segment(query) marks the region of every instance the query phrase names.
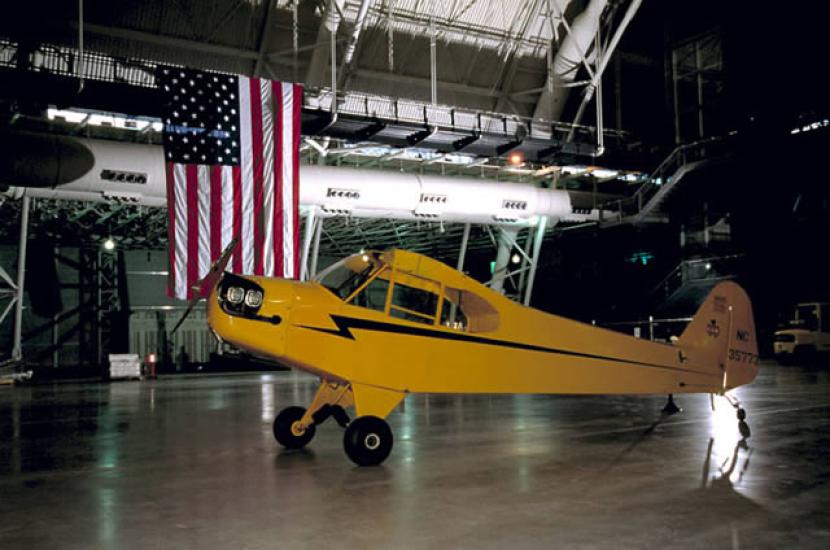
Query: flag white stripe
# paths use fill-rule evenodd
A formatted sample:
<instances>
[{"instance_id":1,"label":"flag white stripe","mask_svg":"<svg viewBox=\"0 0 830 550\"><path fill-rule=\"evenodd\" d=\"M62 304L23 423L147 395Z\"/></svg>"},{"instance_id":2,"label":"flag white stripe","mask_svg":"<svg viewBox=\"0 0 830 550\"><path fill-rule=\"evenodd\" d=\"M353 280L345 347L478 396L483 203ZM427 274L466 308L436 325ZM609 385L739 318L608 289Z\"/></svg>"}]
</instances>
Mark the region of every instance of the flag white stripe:
<instances>
[{"instance_id":1,"label":"flag white stripe","mask_svg":"<svg viewBox=\"0 0 830 550\"><path fill-rule=\"evenodd\" d=\"M175 208L174 214L175 218L175 248L174 252L175 264L175 295L184 299L187 295L187 241L188 237L187 208L187 184L184 164L173 164L174 182L174 196L175 204L170 206Z\"/></svg>"},{"instance_id":2,"label":"flag white stripe","mask_svg":"<svg viewBox=\"0 0 830 550\"><path fill-rule=\"evenodd\" d=\"M209 270L211 262L211 253L210 246L211 236L210 219L211 215L210 200L210 167L205 165L197 165L198 189L197 201L198 209L198 275L199 279L203 278Z\"/></svg>"},{"instance_id":3,"label":"flag white stripe","mask_svg":"<svg viewBox=\"0 0 830 550\"><path fill-rule=\"evenodd\" d=\"M224 250L233 238L233 207L234 199L233 195L234 191L233 186L233 166L222 166L221 215L221 249Z\"/></svg>"},{"instance_id":4,"label":"flag white stripe","mask_svg":"<svg viewBox=\"0 0 830 550\"><path fill-rule=\"evenodd\" d=\"M263 183L263 203L262 207L264 234L262 255L263 259L263 270L265 276L274 276L274 233L273 229L274 219L274 127L274 117L271 82L266 79L260 79L260 88L262 107Z\"/></svg>"},{"instance_id":5,"label":"flag white stripe","mask_svg":"<svg viewBox=\"0 0 830 550\"><path fill-rule=\"evenodd\" d=\"M253 191L253 177L252 134L250 84L250 79L241 75L239 79L240 119L240 155L242 194L242 222L241 231L243 243L242 249L242 266L243 274L254 274L254 235L253 224L254 220Z\"/></svg>"},{"instance_id":6,"label":"flag white stripe","mask_svg":"<svg viewBox=\"0 0 830 550\"><path fill-rule=\"evenodd\" d=\"M282 120L281 150L278 154L282 155L282 188L278 191L282 194L283 214L282 238L283 242L283 257L282 276L288 278L295 278L294 267L294 224L296 223L293 202L294 165L293 158L297 150L297 145L293 141L294 136L293 121L293 85L289 83L281 83L282 92L281 96Z\"/></svg>"}]
</instances>

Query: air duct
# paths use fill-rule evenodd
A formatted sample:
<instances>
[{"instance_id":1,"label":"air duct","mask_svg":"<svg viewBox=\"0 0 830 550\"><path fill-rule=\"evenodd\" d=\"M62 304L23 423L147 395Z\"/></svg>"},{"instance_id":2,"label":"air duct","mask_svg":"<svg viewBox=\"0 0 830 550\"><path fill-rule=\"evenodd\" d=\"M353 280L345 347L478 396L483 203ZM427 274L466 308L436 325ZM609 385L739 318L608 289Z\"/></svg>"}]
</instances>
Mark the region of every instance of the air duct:
<instances>
[{"instance_id":1,"label":"air duct","mask_svg":"<svg viewBox=\"0 0 830 550\"><path fill-rule=\"evenodd\" d=\"M553 61L552 72L548 78L552 80L552 91L550 86L546 86L539 98L533 114L533 119L559 120L582 62L583 56L589 61L593 58L594 54L591 47L599 27L602 14L609 0L590 0L585 10L574 18L573 24L563 38ZM564 22L564 12L570 0L559 3L559 0L552 0L557 7L559 18Z\"/></svg>"}]
</instances>

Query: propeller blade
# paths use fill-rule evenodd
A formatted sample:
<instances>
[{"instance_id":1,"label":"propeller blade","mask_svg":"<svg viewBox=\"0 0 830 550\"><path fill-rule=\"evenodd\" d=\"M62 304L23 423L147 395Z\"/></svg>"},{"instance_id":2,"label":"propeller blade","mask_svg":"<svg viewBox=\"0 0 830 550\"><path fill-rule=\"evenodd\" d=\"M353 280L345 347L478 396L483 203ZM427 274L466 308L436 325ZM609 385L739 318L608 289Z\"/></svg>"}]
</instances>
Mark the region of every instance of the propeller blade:
<instances>
[{"instance_id":1,"label":"propeller blade","mask_svg":"<svg viewBox=\"0 0 830 550\"><path fill-rule=\"evenodd\" d=\"M222 253L212 265L203 278L193 285L194 297L190 300L184 313L171 331L171 336L176 332L190 314L198 302L209 293L211 289L215 286L228 264L233 252L239 241L238 235L228 245Z\"/></svg>"}]
</instances>

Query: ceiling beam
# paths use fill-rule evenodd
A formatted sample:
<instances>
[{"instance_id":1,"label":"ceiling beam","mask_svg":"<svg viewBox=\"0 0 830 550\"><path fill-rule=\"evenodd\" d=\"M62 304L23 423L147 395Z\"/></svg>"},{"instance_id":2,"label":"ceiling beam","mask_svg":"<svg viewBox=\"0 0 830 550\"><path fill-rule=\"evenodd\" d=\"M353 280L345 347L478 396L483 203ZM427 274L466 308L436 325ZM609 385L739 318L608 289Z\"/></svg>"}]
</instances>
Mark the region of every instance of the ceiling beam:
<instances>
[{"instance_id":1,"label":"ceiling beam","mask_svg":"<svg viewBox=\"0 0 830 550\"><path fill-rule=\"evenodd\" d=\"M84 28L85 32L107 37L123 39L157 45L171 48L252 60L256 60L260 54L255 51L179 38L122 28L85 23Z\"/></svg>"},{"instance_id":2,"label":"ceiling beam","mask_svg":"<svg viewBox=\"0 0 830 550\"><path fill-rule=\"evenodd\" d=\"M430 79L425 77L412 76L367 69L357 69L353 72L357 77L372 80L402 84L422 85L428 88L430 84ZM472 86L458 83L439 81L438 86L442 91L461 93L482 97L497 98L501 96L501 91L488 88ZM514 95L509 93L508 96L516 103L536 104L535 98L529 96L533 92L525 90ZM490 104L482 108L490 109Z\"/></svg>"}]
</instances>

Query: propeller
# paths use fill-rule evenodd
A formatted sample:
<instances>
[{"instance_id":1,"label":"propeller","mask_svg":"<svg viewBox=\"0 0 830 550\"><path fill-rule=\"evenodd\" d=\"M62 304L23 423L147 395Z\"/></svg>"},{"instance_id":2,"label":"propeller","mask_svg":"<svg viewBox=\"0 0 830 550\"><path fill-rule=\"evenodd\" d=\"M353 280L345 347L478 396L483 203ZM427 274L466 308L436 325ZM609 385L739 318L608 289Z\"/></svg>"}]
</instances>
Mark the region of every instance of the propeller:
<instances>
[{"instance_id":1,"label":"propeller","mask_svg":"<svg viewBox=\"0 0 830 550\"><path fill-rule=\"evenodd\" d=\"M233 252L239 241L238 235L228 245L217 259L213 263L205 276L194 284L192 288L194 296L189 302L187 308L182 316L171 331L171 337L177 330L190 314L198 302L214 287L222 273L224 272Z\"/></svg>"}]
</instances>

